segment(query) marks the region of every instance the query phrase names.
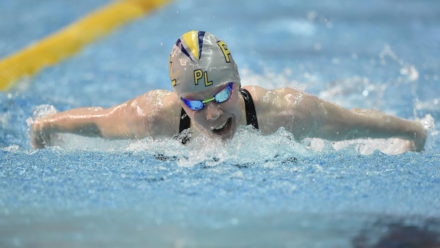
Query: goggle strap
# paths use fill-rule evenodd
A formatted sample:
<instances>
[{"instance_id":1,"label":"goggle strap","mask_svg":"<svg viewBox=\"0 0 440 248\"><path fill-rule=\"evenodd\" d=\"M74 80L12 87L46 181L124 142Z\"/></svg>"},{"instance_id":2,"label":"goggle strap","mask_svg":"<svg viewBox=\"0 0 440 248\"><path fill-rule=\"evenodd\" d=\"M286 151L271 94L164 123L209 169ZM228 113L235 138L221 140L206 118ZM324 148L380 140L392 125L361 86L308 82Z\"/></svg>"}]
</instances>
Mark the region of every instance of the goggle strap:
<instances>
[{"instance_id":1,"label":"goggle strap","mask_svg":"<svg viewBox=\"0 0 440 248\"><path fill-rule=\"evenodd\" d=\"M215 97L211 97L211 98L203 100L202 103L205 104L211 102L215 100Z\"/></svg>"}]
</instances>

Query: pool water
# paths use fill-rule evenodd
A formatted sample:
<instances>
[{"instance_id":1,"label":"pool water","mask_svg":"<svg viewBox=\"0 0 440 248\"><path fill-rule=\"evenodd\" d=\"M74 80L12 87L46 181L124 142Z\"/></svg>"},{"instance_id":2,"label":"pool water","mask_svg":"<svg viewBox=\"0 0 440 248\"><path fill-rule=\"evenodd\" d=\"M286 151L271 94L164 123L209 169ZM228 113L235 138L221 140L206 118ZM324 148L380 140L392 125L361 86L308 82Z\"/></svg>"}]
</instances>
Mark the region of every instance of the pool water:
<instances>
[{"instance_id":1,"label":"pool water","mask_svg":"<svg viewBox=\"0 0 440 248\"><path fill-rule=\"evenodd\" d=\"M365 2L343 0L333 1L269 1L257 0L210 2L198 0L177 0L82 49L80 53L21 82L11 92L0 92L0 247L366 247L406 240L410 237L419 242L437 242L440 235L440 144L436 122L440 117L440 2L427 0L417 1L374 0ZM425 152L397 154L395 141L377 140L332 143L320 140L294 141L292 135L282 129L270 136L262 136L253 130L242 128L232 140L223 144L201 138L184 147L173 139L154 139L110 141L62 134L58 146L33 151L29 143L29 124L36 115L86 106L113 106L155 88L171 90L167 72L168 54L179 35L191 29L210 31L227 42L239 67L243 85L258 85L268 88L295 87L348 108L373 108L405 118L422 120L430 130ZM109 1L54 1L10 0L0 2L0 56L4 57L58 30Z\"/></svg>"}]
</instances>

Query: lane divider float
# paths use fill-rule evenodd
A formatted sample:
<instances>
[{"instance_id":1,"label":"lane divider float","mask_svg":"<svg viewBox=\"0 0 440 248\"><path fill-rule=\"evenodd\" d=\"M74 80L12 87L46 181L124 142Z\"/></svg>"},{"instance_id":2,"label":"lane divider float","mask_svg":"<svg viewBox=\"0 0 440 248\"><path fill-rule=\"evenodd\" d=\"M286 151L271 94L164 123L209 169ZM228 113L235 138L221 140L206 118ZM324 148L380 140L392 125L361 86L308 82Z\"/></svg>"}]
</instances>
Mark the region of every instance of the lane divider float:
<instances>
[{"instance_id":1,"label":"lane divider float","mask_svg":"<svg viewBox=\"0 0 440 248\"><path fill-rule=\"evenodd\" d=\"M45 67L53 65L70 56L77 52L83 47L88 44L107 34L116 28L130 21L140 17L156 9L169 2L171 0L118 0L91 13L61 30L47 37L36 43L29 46L18 52L0 60L0 91L6 91L12 87L21 78L33 75Z\"/></svg>"}]
</instances>

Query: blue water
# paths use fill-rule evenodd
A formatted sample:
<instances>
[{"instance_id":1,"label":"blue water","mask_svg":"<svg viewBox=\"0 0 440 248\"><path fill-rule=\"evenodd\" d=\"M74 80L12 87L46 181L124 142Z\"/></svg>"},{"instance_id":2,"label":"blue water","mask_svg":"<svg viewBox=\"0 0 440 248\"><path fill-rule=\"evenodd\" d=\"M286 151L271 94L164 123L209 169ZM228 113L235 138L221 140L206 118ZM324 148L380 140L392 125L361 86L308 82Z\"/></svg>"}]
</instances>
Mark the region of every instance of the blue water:
<instances>
[{"instance_id":1,"label":"blue water","mask_svg":"<svg viewBox=\"0 0 440 248\"><path fill-rule=\"evenodd\" d=\"M413 227L439 237L440 229L440 153L439 128L433 123L440 119L440 1L410 1L377 0L365 1L270 1L258 0L209 2L200 0L173 1L172 3L88 46L75 56L24 80L13 91L0 93L0 247L368 247L399 226L401 240L406 236L424 237L413 231L407 236L404 231ZM191 29L207 30L226 40L240 69L243 83L273 88L286 86L299 88L348 108L374 108L409 119L423 119L431 129L424 153L385 154L375 148L388 147L387 141L367 141L334 144L317 140L294 143L290 134L283 131L265 137L244 128L226 145L200 139L185 147L172 140L110 141L63 135L57 147L34 151L30 146L28 124L35 112L48 112L52 107L59 111L84 106L112 106L155 88L171 89L167 74L168 54L178 35ZM4 57L56 31L109 1L89 1L25 0L15 1L0 1L0 56Z\"/></svg>"}]
</instances>

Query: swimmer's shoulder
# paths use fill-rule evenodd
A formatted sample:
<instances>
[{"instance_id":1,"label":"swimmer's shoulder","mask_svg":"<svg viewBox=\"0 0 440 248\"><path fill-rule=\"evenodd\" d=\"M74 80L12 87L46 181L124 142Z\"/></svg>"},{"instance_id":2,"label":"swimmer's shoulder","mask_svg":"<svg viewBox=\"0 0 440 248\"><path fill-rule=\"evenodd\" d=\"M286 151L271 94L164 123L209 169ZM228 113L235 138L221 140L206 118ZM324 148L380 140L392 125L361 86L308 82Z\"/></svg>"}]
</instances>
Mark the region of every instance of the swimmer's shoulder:
<instances>
[{"instance_id":1,"label":"swimmer's shoulder","mask_svg":"<svg viewBox=\"0 0 440 248\"><path fill-rule=\"evenodd\" d=\"M145 114L142 115L151 116L152 114L167 115L174 116L178 116L180 112L180 104L176 93L170 91L164 90L154 90L148 91L139 96L128 101L124 104L132 108L137 109L137 112L141 112Z\"/></svg>"},{"instance_id":2,"label":"swimmer's shoulder","mask_svg":"<svg viewBox=\"0 0 440 248\"><path fill-rule=\"evenodd\" d=\"M159 89L160 90L151 90L135 98L128 102L131 108L135 109L135 113L144 119L147 127L151 127L147 131L152 135L163 135L168 136L173 135L178 132L180 117L181 106L177 94L173 92Z\"/></svg>"},{"instance_id":3,"label":"swimmer's shoulder","mask_svg":"<svg viewBox=\"0 0 440 248\"><path fill-rule=\"evenodd\" d=\"M268 91L268 90L262 87L253 85L245 85L247 86L242 86L242 88L247 90L250 94L254 102L254 103L258 103L262 98Z\"/></svg>"},{"instance_id":4,"label":"swimmer's shoulder","mask_svg":"<svg viewBox=\"0 0 440 248\"><path fill-rule=\"evenodd\" d=\"M254 102L257 106L261 108L268 107L272 108L280 105L280 101L287 99L285 97L292 97L296 98L297 97L306 94L302 91L291 88L286 87L273 89L268 89L258 86L252 85L247 86L241 87L249 91L252 97Z\"/></svg>"},{"instance_id":5,"label":"swimmer's shoulder","mask_svg":"<svg viewBox=\"0 0 440 248\"><path fill-rule=\"evenodd\" d=\"M159 89L155 89L155 90L148 91L132 100L135 102L139 105L142 106L149 105L145 107L152 108L150 107L163 108L176 108L180 107L178 97L176 93L171 91Z\"/></svg>"},{"instance_id":6,"label":"swimmer's shoulder","mask_svg":"<svg viewBox=\"0 0 440 248\"><path fill-rule=\"evenodd\" d=\"M249 91L253 99L256 111L260 129L264 133L271 133L276 131L282 126L289 130L293 125L293 120L296 119L296 114L302 98L303 98L305 93L303 91L290 88L265 89L265 88L258 86L245 86L244 88Z\"/></svg>"}]
</instances>

